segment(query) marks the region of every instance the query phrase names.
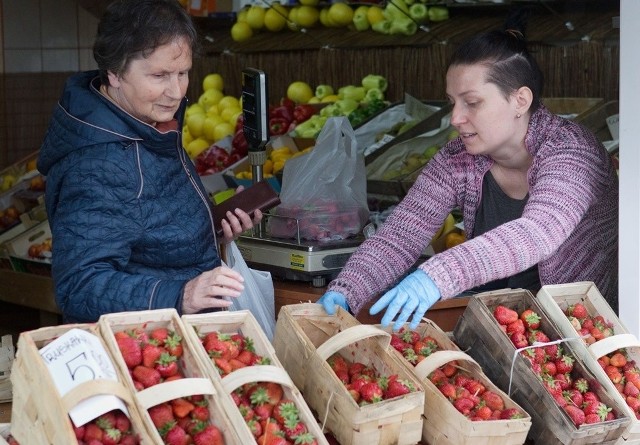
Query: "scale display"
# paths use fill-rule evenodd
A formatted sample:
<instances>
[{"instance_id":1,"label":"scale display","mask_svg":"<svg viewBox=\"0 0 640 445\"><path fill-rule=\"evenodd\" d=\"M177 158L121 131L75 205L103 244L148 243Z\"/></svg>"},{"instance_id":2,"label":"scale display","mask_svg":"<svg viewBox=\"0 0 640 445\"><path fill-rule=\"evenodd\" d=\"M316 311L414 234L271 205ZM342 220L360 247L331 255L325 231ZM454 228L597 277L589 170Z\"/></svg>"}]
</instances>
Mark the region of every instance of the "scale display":
<instances>
[{"instance_id":1,"label":"scale display","mask_svg":"<svg viewBox=\"0 0 640 445\"><path fill-rule=\"evenodd\" d=\"M267 79L266 75L263 71L252 68L247 68L242 71L242 91L241 95L243 110L243 131L248 143L250 151L262 151L269 139L268 124L268 108Z\"/></svg>"}]
</instances>

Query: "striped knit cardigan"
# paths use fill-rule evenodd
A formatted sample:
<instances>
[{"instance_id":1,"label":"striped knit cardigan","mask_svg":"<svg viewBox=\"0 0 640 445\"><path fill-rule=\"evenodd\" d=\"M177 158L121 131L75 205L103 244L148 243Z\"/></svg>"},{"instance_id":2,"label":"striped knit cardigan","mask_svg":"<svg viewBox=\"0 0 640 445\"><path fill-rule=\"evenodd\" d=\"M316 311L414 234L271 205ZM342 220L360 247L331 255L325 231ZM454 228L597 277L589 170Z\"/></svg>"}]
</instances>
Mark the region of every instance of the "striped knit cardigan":
<instances>
[{"instance_id":1,"label":"striped knit cardigan","mask_svg":"<svg viewBox=\"0 0 640 445\"><path fill-rule=\"evenodd\" d=\"M363 242L328 289L344 294L353 312L357 314L365 304L389 288L413 266L448 213L456 207L462 210L468 241L434 256L418 266L433 279L441 293L441 299L450 299L464 291L493 280L508 277L538 263L541 285L586 281L593 281L612 306L617 311L618 255L618 179L608 153L590 131L576 123L551 113L543 105L531 116L524 144L534 158L528 174L529 199L521 217L474 238L475 217L481 198L483 177L493 163L489 157L468 155L460 138L450 141L427 165L406 196L374 236Z\"/></svg>"}]
</instances>

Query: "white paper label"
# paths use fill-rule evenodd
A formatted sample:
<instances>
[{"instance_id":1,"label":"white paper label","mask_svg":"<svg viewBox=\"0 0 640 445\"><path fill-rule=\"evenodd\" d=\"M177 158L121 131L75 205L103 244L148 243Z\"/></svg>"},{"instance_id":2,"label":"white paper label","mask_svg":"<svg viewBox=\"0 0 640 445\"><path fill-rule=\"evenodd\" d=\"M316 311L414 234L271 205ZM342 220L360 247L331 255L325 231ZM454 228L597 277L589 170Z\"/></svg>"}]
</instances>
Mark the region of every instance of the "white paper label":
<instances>
[{"instance_id":1,"label":"white paper label","mask_svg":"<svg viewBox=\"0 0 640 445\"><path fill-rule=\"evenodd\" d=\"M83 382L99 379L105 379L118 381L116 370L108 354L97 336L81 329L73 328L39 350L59 392L63 396L69 391ZM69 414L75 426L81 426L97 417L114 409L119 409L128 415L126 405L118 397L111 395L96 395L81 402L70 410Z\"/></svg>"}]
</instances>

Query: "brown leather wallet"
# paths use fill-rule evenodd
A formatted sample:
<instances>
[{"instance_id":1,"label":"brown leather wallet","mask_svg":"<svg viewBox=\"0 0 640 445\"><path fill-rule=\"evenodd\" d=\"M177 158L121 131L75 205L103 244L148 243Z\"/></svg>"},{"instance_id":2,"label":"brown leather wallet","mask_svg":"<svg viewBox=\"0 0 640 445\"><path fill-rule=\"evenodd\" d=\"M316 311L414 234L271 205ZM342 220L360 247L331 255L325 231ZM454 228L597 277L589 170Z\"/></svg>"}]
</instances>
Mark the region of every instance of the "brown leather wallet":
<instances>
[{"instance_id":1,"label":"brown leather wallet","mask_svg":"<svg viewBox=\"0 0 640 445\"><path fill-rule=\"evenodd\" d=\"M215 227L217 236L222 235L222 231L221 220L226 217L227 210L232 212L237 208L242 209L252 217L256 209L265 212L280 204L280 197L266 181L261 181L256 183L227 199L219 204L213 206Z\"/></svg>"}]
</instances>

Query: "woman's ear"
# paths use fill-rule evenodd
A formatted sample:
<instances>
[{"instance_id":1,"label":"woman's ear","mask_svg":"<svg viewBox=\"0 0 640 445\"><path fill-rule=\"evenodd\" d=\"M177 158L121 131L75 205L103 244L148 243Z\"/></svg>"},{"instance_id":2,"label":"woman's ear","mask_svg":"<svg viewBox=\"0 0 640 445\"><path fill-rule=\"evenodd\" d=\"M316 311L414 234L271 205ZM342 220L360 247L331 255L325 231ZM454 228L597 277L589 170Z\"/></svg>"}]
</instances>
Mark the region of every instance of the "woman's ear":
<instances>
[{"instance_id":1,"label":"woman's ear","mask_svg":"<svg viewBox=\"0 0 640 445\"><path fill-rule=\"evenodd\" d=\"M518 89L515 93L516 107L516 112L521 115L526 114L529 110L533 100L533 94L529 87L523 86Z\"/></svg>"},{"instance_id":2,"label":"woman's ear","mask_svg":"<svg viewBox=\"0 0 640 445\"><path fill-rule=\"evenodd\" d=\"M109 85L113 87L119 87L120 83L119 80L119 76L115 74L111 71L107 71L108 81L109 79Z\"/></svg>"}]
</instances>

